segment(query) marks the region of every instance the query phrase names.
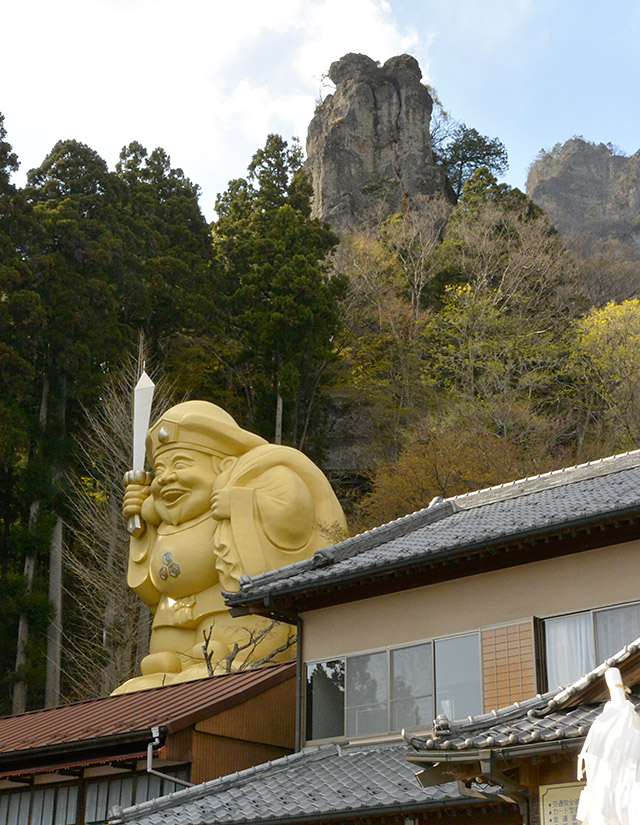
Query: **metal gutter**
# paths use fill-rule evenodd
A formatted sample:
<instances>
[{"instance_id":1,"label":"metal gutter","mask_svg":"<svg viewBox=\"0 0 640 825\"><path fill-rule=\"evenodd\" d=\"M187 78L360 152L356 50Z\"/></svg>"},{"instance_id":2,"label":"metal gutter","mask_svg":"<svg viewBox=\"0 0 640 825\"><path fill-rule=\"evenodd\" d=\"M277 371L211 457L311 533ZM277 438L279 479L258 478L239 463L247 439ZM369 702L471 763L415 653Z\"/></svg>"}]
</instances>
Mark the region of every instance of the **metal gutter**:
<instances>
[{"instance_id":1,"label":"metal gutter","mask_svg":"<svg viewBox=\"0 0 640 825\"><path fill-rule=\"evenodd\" d=\"M303 671L304 667L303 654L303 622L300 616L297 620L296 651L296 683L295 706L295 751L300 751L304 736L303 726L305 718L304 708L303 704L306 693L303 689Z\"/></svg>"},{"instance_id":2,"label":"metal gutter","mask_svg":"<svg viewBox=\"0 0 640 825\"><path fill-rule=\"evenodd\" d=\"M168 780L185 787L193 787L194 783L157 771L153 767L153 750L161 745L161 740L160 727L156 726L152 728L153 739L147 745L146 773L159 777L164 780Z\"/></svg>"},{"instance_id":3,"label":"metal gutter","mask_svg":"<svg viewBox=\"0 0 640 825\"><path fill-rule=\"evenodd\" d=\"M121 757L134 753L146 752L148 741L154 738L153 733L155 727L159 732L162 743L169 731L167 725L149 727L138 731L132 731L70 742L63 742L52 745L16 750L0 755L0 773L18 773L22 770L32 772L35 765L38 769L46 767L62 767L70 762L77 762L77 756L81 754L86 759Z\"/></svg>"},{"instance_id":4,"label":"metal gutter","mask_svg":"<svg viewBox=\"0 0 640 825\"><path fill-rule=\"evenodd\" d=\"M485 757L488 750L494 755L502 759L529 757L579 749L584 743L586 736L567 739L559 739L548 742L539 742L502 747L466 749L454 752L439 750L432 750L428 752L407 753L407 761L413 764L421 765L428 764L452 764L457 765L465 763L478 762Z\"/></svg>"}]
</instances>

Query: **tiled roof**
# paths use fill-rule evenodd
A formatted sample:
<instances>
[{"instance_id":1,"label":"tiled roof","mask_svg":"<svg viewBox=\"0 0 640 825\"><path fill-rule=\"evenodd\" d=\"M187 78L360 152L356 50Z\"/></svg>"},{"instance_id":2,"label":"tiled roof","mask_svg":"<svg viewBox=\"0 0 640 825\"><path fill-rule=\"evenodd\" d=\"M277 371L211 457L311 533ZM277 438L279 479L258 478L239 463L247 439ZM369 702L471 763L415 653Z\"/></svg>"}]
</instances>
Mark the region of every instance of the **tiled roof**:
<instances>
[{"instance_id":1,"label":"tiled roof","mask_svg":"<svg viewBox=\"0 0 640 825\"><path fill-rule=\"evenodd\" d=\"M273 666L108 697L12 716L0 718L0 770L4 756L29 749L113 736L165 725L173 732L242 702L295 675L295 662Z\"/></svg>"},{"instance_id":2,"label":"tiled roof","mask_svg":"<svg viewBox=\"0 0 640 825\"><path fill-rule=\"evenodd\" d=\"M619 667L628 686L637 684L640 660L640 637L594 669L571 684L507 707L463 720L449 720L443 715L435 720L433 732L427 736L406 735L405 739L416 751L440 754L437 758L442 759L442 751L453 752L491 748L506 749L524 745L538 745L544 743L561 743L565 746L578 748L594 720L602 710L602 705L609 693L603 676L608 667ZM640 709L640 686L636 686L629 698Z\"/></svg>"},{"instance_id":3,"label":"tiled roof","mask_svg":"<svg viewBox=\"0 0 640 825\"><path fill-rule=\"evenodd\" d=\"M415 771L406 761L406 747L404 743L346 748L333 744L307 750L142 804L112 814L111 823L135 823L139 825L199 825L282 822L302 819L329 819L341 816L365 816L370 813L420 810L474 804L468 799L460 796L455 782L422 790L415 779Z\"/></svg>"},{"instance_id":4,"label":"tiled roof","mask_svg":"<svg viewBox=\"0 0 640 825\"><path fill-rule=\"evenodd\" d=\"M621 517L640 514L640 450L435 502L429 507L316 552L313 557L251 578L243 575L239 593L226 594L230 605L238 605L262 599L311 590L339 581L350 580L412 565L425 560L444 558L483 546L493 545Z\"/></svg>"}]
</instances>

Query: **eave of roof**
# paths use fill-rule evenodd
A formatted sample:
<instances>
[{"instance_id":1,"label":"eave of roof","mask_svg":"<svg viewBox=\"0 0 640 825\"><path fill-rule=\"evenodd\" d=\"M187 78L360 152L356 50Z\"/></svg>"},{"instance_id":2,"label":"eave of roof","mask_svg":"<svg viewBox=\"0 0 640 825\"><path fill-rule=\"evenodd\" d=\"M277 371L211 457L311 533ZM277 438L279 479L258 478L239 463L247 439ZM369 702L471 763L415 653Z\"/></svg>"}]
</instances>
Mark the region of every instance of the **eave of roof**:
<instances>
[{"instance_id":1,"label":"eave of roof","mask_svg":"<svg viewBox=\"0 0 640 825\"><path fill-rule=\"evenodd\" d=\"M151 737L152 727L161 727L168 735L245 701L294 676L296 668L295 661L281 664L132 693L117 695L54 708L39 710L15 716L0 718L0 772L4 773L35 765L60 764L61 756L68 755L69 760L77 760L79 754L86 753L88 758L103 756L107 758L144 751Z\"/></svg>"},{"instance_id":2,"label":"eave of roof","mask_svg":"<svg viewBox=\"0 0 640 825\"><path fill-rule=\"evenodd\" d=\"M386 581L392 589L417 585L416 573L439 570L440 578L474 574L473 560L481 554L511 554L484 567L489 569L625 541L638 536L636 521L640 518L640 451L633 452L452 498L319 551L310 559L253 577L243 577L239 592L225 594L233 613L259 612L293 621L297 612L319 606L376 594L374 583ZM535 509L540 501L548 511L537 518ZM565 496L559 496L553 491L564 487ZM565 505L564 497L573 500L571 509ZM536 556L530 554L533 545L537 545ZM523 513L520 521L511 514ZM395 550L407 546L407 553ZM550 541L560 542L546 548ZM403 581L403 575L415 583ZM473 528L465 533L466 524Z\"/></svg>"},{"instance_id":3,"label":"eave of roof","mask_svg":"<svg viewBox=\"0 0 640 825\"><path fill-rule=\"evenodd\" d=\"M476 761L488 751L502 759L520 759L539 754L579 749L592 723L599 713L609 694L604 675L609 667L619 667L624 682L629 686L636 686L630 698L640 708L640 637L601 664L571 684L507 707L464 720L451 721L442 716L435 721L433 732L428 736L406 735L405 740L414 750L406 758L416 763L451 762L459 763Z\"/></svg>"},{"instance_id":4,"label":"eave of roof","mask_svg":"<svg viewBox=\"0 0 640 825\"><path fill-rule=\"evenodd\" d=\"M115 760L139 758L145 755L148 744L153 741L163 744L167 734L166 726L150 728L75 741L18 750L2 754L0 758L0 778L29 773L49 772L54 769L62 769L76 764L80 761L84 764Z\"/></svg>"},{"instance_id":5,"label":"eave of roof","mask_svg":"<svg viewBox=\"0 0 640 825\"><path fill-rule=\"evenodd\" d=\"M389 815L455 807L500 804L500 800L472 800L460 795L454 782L444 787L421 789L405 759L406 747L397 744L343 748L335 744L316 747L115 813L110 820L112 824L134 822L139 825L181 825L185 822L216 823L231 825L250 822L271 825L277 823L327 821L356 817Z\"/></svg>"}]
</instances>

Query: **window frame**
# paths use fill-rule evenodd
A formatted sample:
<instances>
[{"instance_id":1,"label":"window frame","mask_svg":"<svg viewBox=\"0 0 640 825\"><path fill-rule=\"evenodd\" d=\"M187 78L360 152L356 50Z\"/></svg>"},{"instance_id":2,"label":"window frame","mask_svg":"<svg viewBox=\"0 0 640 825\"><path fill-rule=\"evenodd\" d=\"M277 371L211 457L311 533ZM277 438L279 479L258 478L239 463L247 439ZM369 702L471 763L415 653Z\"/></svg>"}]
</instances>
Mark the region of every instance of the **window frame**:
<instances>
[{"instance_id":1,"label":"window frame","mask_svg":"<svg viewBox=\"0 0 640 825\"><path fill-rule=\"evenodd\" d=\"M475 635L478 652L479 669L478 678L481 709L478 713L482 713L483 689L481 629L465 631L374 648L370 648L346 653L304 660L303 690L301 699L302 715L302 739L305 744L314 743L324 743L338 740L360 740L383 737L391 737L399 735L402 729L391 729L391 655L392 651L430 645L430 657L432 677L431 687L432 713L433 718L437 715L436 700L436 677L435 642ZM386 653L386 709L387 725L385 730L374 733L362 734L347 734L347 659L375 654L382 652ZM318 739L307 738L306 734L309 721L309 711L310 703L309 686L307 673L309 667L331 661L344 661L345 683L343 701L343 732L334 736ZM407 730L430 729L433 719L427 724L407 727Z\"/></svg>"},{"instance_id":2,"label":"window frame","mask_svg":"<svg viewBox=\"0 0 640 825\"><path fill-rule=\"evenodd\" d=\"M633 600L610 604L606 604L593 607L582 608L564 613L551 614L539 617L541 628L541 645L544 666L543 681L546 690L554 689L556 685L549 687L548 669L549 665L549 658L546 643L547 643L546 622L556 619L560 619L583 614L589 616L590 624L590 632L594 654L594 662L592 669L598 666L602 657L598 650L595 615L604 612L634 606L640 607L640 600ZM634 640L629 639L627 644Z\"/></svg>"}]
</instances>

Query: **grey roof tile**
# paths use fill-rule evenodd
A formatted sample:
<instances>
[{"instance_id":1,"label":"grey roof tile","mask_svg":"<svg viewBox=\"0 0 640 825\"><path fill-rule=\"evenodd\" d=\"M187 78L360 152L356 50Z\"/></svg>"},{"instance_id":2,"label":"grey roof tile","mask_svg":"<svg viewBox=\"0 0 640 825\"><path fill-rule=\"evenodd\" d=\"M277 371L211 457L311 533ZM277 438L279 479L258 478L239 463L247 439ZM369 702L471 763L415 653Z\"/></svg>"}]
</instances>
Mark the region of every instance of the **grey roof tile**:
<instances>
[{"instance_id":1,"label":"grey roof tile","mask_svg":"<svg viewBox=\"0 0 640 825\"><path fill-rule=\"evenodd\" d=\"M623 667L625 663L633 659L637 660L640 649L640 637L630 643L604 662L566 687L560 687L522 702L484 714L462 720L448 720L444 715L435 719L433 731L428 737L409 735L404 738L415 750L425 752L458 751L481 748L505 748L542 742L558 742L562 740L573 740L576 748L587 733L592 723L601 711L604 702L585 703L582 699L593 683L603 677L608 667ZM634 689L629 698L640 709L640 684Z\"/></svg>"},{"instance_id":2,"label":"grey roof tile","mask_svg":"<svg viewBox=\"0 0 640 825\"><path fill-rule=\"evenodd\" d=\"M333 814L364 813L368 811L426 809L446 805L471 804L460 796L455 782L422 790L415 778L415 770L406 760L406 744L393 744L343 748L332 744L311 749L145 803L118 812L110 821L114 823L135 823L139 825L199 825L280 822L301 817L324 818Z\"/></svg>"},{"instance_id":3,"label":"grey roof tile","mask_svg":"<svg viewBox=\"0 0 640 825\"><path fill-rule=\"evenodd\" d=\"M250 578L244 576L239 593L226 593L229 604L240 604L261 598L312 589L339 579L354 578L400 564L408 565L485 545L551 531L558 528L611 518L619 514L640 512L640 449L591 463L451 498L317 552L312 558Z\"/></svg>"}]
</instances>

